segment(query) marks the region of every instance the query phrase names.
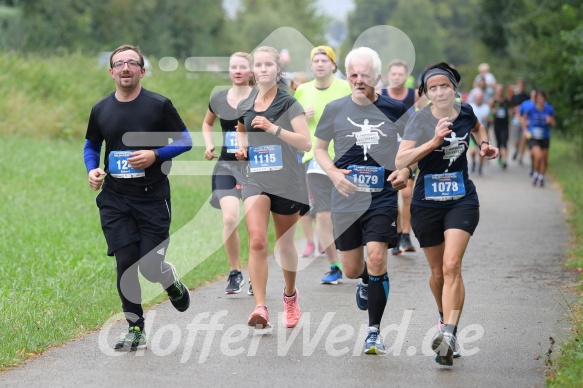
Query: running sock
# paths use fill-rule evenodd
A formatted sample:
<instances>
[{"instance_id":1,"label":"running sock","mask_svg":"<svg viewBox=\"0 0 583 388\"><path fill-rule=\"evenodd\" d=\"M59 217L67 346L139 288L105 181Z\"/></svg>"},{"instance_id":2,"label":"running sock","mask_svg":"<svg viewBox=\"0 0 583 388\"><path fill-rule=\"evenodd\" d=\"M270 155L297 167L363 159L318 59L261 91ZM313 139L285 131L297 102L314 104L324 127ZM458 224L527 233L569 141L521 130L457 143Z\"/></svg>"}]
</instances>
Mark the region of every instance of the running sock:
<instances>
[{"instance_id":1,"label":"running sock","mask_svg":"<svg viewBox=\"0 0 583 388\"><path fill-rule=\"evenodd\" d=\"M444 324L443 327L443 331L449 333L455 336L454 331L458 332L456 330L456 325L452 324Z\"/></svg>"},{"instance_id":2,"label":"running sock","mask_svg":"<svg viewBox=\"0 0 583 388\"><path fill-rule=\"evenodd\" d=\"M379 326L387 303L390 286L388 274L384 273L383 275L377 276L369 276L368 295L368 304L369 326Z\"/></svg>"},{"instance_id":3,"label":"running sock","mask_svg":"<svg viewBox=\"0 0 583 388\"><path fill-rule=\"evenodd\" d=\"M442 311L438 311L440 317L440 321L443 325L444 322L443 313Z\"/></svg>"},{"instance_id":4,"label":"running sock","mask_svg":"<svg viewBox=\"0 0 583 388\"><path fill-rule=\"evenodd\" d=\"M336 266L338 268L342 271L342 267L340 262L336 261L338 262L334 262L332 265L332 266Z\"/></svg>"},{"instance_id":5,"label":"running sock","mask_svg":"<svg viewBox=\"0 0 583 388\"><path fill-rule=\"evenodd\" d=\"M366 262L364 264L364 269L363 273L359 276L356 278L360 278L363 284L368 284L369 282L369 274L368 274Z\"/></svg>"}]
</instances>

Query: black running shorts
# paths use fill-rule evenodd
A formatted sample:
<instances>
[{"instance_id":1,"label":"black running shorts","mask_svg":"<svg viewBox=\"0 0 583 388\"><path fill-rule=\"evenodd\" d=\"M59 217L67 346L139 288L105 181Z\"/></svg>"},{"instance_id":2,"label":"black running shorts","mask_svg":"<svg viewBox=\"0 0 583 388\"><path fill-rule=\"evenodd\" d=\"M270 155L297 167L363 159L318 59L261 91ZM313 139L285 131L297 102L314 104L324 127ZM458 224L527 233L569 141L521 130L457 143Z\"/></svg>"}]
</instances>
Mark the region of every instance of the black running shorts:
<instances>
[{"instance_id":1,"label":"black running shorts","mask_svg":"<svg viewBox=\"0 0 583 388\"><path fill-rule=\"evenodd\" d=\"M107 253L110 257L119 249L129 244L138 242L142 239L149 239L149 245L160 245L168 238L171 220L171 206L170 199L160 199L145 201L134 200L130 197L105 189L100 192L96 198L96 203L99 209L102 228L108 246Z\"/></svg>"},{"instance_id":2,"label":"black running shorts","mask_svg":"<svg viewBox=\"0 0 583 388\"><path fill-rule=\"evenodd\" d=\"M398 245L398 237L396 225L396 220L398 212L396 207L383 207L368 210L364 212L332 212L334 234L336 246L340 251L348 251L365 245L369 242L382 242L387 243L389 248L393 247Z\"/></svg>"},{"instance_id":3,"label":"black running shorts","mask_svg":"<svg viewBox=\"0 0 583 388\"><path fill-rule=\"evenodd\" d=\"M444 232L449 229L457 229L464 230L472 236L479 222L479 206L471 205L464 205L451 208L434 208L415 205L411 204L411 226L419 243L422 248L435 246L445 242Z\"/></svg>"}]
</instances>

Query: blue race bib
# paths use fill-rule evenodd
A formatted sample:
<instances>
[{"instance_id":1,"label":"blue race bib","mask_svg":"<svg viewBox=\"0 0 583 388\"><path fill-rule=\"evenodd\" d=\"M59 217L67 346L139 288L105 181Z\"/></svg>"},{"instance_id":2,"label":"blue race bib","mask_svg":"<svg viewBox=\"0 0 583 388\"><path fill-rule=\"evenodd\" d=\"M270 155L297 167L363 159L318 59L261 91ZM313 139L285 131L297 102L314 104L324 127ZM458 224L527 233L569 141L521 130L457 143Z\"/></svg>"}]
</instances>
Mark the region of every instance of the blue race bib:
<instances>
[{"instance_id":1,"label":"blue race bib","mask_svg":"<svg viewBox=\"0 0 583 388\"><path fill-rule=\"evenodd\" d=\"M429 174L424 176L425 200L445 201L454 200L464 197L466 194L462 172L451 172L453 173L433 174Z\"/></svg>"},{"instance_id":2,"label":"blue race bib","mask_svg":"<svg viewBox=\"0 0 583 388\"><path fill-rule=\"evenodd\" d=\"M111 151L109 155L109 162L108 166L110 175L117 178L130 178L145 177L145 169L136 169L129 166L127 160L133 151L129 150L127 151Z\"/></svg>"},{"instance_id":3,"label":"blue race bib","mask_svg":"<svg viewBox=\"0 0 583 388\"><path fill-rule=\"evenodd\" d=\"M283 169L282 149L280 145L268 145L264 146L254 146L249 148L249 172L256 172L273 171Z\"/></svg>"},{"instance_id":4,"label":"blue race bib","mask_svg":"<svg viewBox=\"0 0 583 388\"><path fill-rule=\"evenodd\" d=\"M326 173L318 163L316 160L317 159L311 159L308 165L307 174L312 174L316 173L319 174L327 175Z\"/></svg>"},{"instance_id":5,"label":"blue race bib","mask_svg":"<svg viewBox=\"0 0 583 388\"><path fill-rule=\"evenodd\" d=\"M370 166L351 165L346 169L352 171L347 177L349 181L357 186L357 191L366 192L379 192L383 190L384 186L384 181L385 171L384 167Z\"/></svg>"},{"instance_id":6,"label":"blue race bib","mask_svg":"<svg viewBox=\"0 0 583 388\"><path fill-rule=\"evenodd\" d=\"M237 136L237 132L235 131L231 131L226 133L225 138L225 144L227 152L228 153L236 153L238 150Z\"/></svg>"},{"instance_id":7,"label":"blue race bib","mask_svg":"<svg viewBox=\"0 0 583 388\"><path fill-rule=\"evenodd\" d=\"M544 128L538 127L533 127L531 132L533 140L534 139L544 139L544 132L545 132Z\"/></svg>"}]
</instances>

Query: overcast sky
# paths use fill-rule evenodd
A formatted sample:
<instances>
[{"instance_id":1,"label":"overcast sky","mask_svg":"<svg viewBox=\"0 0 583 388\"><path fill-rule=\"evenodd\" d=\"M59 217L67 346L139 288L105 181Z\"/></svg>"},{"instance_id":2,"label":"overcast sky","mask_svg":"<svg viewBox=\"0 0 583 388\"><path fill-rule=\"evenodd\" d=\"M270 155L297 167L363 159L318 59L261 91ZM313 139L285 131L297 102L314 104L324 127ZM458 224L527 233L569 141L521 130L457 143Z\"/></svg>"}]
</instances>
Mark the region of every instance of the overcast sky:
<instances>
[{"instance_id":1,"label":"overcast sky","mask_svg":"<svg viewBox=\"0 0 583 388\"><path fill-rule=\"evenodd\" d=\"M349 11L351 11L354 7L353 0L317 0L318 5L322 12L336 19L343 20L345 19ZM223 0L223 4L229 15L233 16L238 4L239 4L240 0Z\"/></svg>"}]
</instances>

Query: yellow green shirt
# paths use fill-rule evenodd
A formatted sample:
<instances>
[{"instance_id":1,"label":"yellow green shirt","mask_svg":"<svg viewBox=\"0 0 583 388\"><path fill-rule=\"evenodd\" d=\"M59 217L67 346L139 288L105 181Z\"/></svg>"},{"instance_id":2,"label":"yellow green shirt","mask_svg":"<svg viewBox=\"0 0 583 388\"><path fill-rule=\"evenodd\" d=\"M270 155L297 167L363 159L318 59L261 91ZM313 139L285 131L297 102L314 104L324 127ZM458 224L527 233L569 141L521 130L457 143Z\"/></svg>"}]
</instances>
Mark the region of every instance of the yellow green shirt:
<instances>
[{"instance_id":1,"label":"yellow green shirt","mask_svg":"<svg viewBox=\"0 0 583 388\"><path fill-rule=\"evenodd\" d=\"M314 106L314 116L307 121L311 136L312 144L312 149L304 154L302 161L304 163L314 158L314 148L316 141L315 132L318 123L326 105L332 101L351 94L351 88L347 81L334 77L332 84L327 88L323 90L317 89L315 85L315 80L299 85L295 92L294 96L302 106L305 109L311 106ZM333 142L330 142L328 151L332 159L334 159L334 151Z\"/></svg>"}]
</instances>

